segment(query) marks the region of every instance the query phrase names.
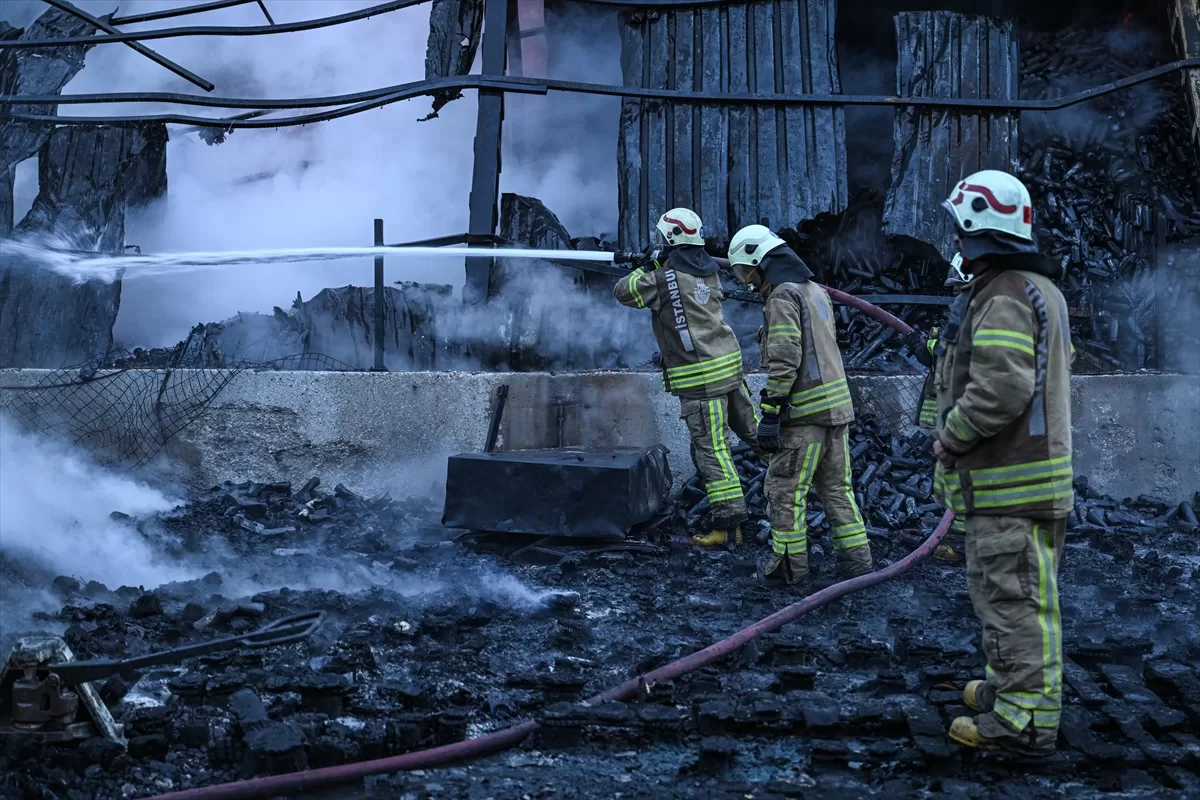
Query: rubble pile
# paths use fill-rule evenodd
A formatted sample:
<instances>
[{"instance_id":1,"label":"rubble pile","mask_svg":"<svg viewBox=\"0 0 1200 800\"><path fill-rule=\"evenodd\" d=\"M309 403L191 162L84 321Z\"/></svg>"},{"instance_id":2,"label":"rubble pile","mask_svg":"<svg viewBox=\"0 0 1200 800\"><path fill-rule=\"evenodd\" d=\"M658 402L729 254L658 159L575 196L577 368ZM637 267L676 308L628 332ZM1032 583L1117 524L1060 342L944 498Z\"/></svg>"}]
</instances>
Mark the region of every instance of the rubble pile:
<instances>
[{"instance_id":1,"label":"rubble pile","mask_svg":"<svg viewBox=\"0 0 1200 800\"><path fill-rule=\"evenodd\" d=\"M104 682L99 690L128 737L128 749L98 738L74 746L40 745L9 735L0 751L0 798L136 798L198 785L385 756L469 738L534 716L544 727L519 749L467 765L372 780L363 796L456 797L689 797L910 796L934 792L973 798L1001 792L1033 798L1097 797L1106 792L1161 798L1196 796L1200 749L1200 631L1194 613L1200 598L1196 559L1200 497L1182 506L1147 497L1122 500L1097 496L1083 478L1060 575L1063 609L1066 707L1058 756L1020 769L954 747L943 735L950 718L965 713L957 687L982 673L977 631L961 568L927 561L898 580L849 597L752 644L731 658L672 682L649 685L635 701L588 706L579 701L628 677L705 647L798 598L797 591L761 587L751 576L765 549L750 536L737 551L699 552L678 523L695 505L695 486L686 489L671 519L632 536L624 548L562 543L572 556L549 563L505 563L459 546L438 523L439 503L426 499L364 498L343 485L326 492L319 482L223 484L170 512L124 522L158 550L195 569L196 579L153 588L103 586L84 575L45 580L63 608L39 616L31 625L60 632L79 658L134 656L246 631L300 612L325 611L326 625L306 642L210 655ZM854 469L879 562L900 558L923 537L938 513L927 498L929 462L917 445L864 422L853 430ZM812 504L810 551L818 586L834 572L818 505ZM761 463L739 451L754 517L762 517Z\"/></svg>"}]
</instances>

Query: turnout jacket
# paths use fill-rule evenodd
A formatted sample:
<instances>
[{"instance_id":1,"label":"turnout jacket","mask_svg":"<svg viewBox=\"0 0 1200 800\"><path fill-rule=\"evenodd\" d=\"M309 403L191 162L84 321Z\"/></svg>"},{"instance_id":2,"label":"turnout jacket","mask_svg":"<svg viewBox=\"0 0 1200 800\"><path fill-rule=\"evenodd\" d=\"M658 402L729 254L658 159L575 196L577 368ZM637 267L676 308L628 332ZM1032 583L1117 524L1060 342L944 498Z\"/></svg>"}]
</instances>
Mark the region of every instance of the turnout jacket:
<instances>
[{"instance_id":1,"label":"turnout jacket","mask_svg":"<svg viewBox=\"0 0 1200 800\"><path fill-rule=\"evenodd\" d=\"M1073 358L1066 301L1052 279L1058 271L1057 265L1036 254L987 257L988 266L957 299L935 347L936 437L956 461L952 467L937 466L935 483L944 502L958 514L1057 519L1067 517L1073 506L1071 417L1069 377Z\"/></svg>"},{"instance_id":2,"label":"turnout jacket","mask_svg":"<svg viewBox=\"0 0 1200 800\"><path fill-rule=\"evenodd\" d=\"M614 289L614 297L625 306L652 310L652 328L661 354L664 389L677 397L692 399L723 396L736 389L743 380L743 365L741 349L733 330L725 323L721 308L724 296L719 280L716 263L699 248L694 252L681 248L671 252L663 266L649 271L640 268L619 279Z\"/></svg>"},{"instance_id":3,"label":"turnout jacket","mask_svg":"<svg viewBox=\"0 0 1200 800\"><path fill-rule=\"evenodd\" d=\"M762 368L769 372L761 406L765 412L779 411L782 424L835 426L851 422L854 418L853 406L837 341L832 304L825 290L809 279L799 282L785 282L770 288L764 303L764 325L759 334Z\"/></svg>"}]
</instances>

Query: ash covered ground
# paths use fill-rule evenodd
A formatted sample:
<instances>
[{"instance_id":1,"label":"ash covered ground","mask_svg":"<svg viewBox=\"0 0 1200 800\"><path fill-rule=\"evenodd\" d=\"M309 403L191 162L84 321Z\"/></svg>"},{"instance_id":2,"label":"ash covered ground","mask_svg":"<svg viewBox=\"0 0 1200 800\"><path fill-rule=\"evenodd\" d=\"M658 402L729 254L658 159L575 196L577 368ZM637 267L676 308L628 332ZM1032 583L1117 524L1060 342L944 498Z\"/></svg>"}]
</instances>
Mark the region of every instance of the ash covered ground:
<instances>
[{"instance_id":1,"label":"ash covered ground","mask_svg":"<svg viewBox=\"0 0 1200 800\"><path fill-rule=\"evenodd\" d=\"M813 590L769 590L753 584L754 561L765 557L760 521L747 526L747 543L734 552L700 553L687 538L687 524L705 525L704 507L687 488L672 511L624 543L588 546L468 536L442 529L437 499L362 498L345 487L245 484L220 486L171 511L114 520L140 542L198 577L149 590L88 582L88 575L59 576L6 556L0 562L7 598L37 594L44 610L19 620L6 611L4 648L21 629L61 633L80 659L131 656L244 631L304 610L327 611L325 627L305 643L211 655L104 683L102 693L129 738L128 751L97 738L75 746L36 746L10 736L0 756L0 796L7 798L132 798L246 777L383 757L468 738L534 717L544 727L516 750L458 767L370 779L365 784L305 796L438 798L913 797L938 793L953 797L1195 797L1200 791L1200 698L1196 502L1177 506L1146 497L1121 501L1094 495L1082 478L1061 573L1066 695L1059 755L1046 761L1014 763L963 751L943 736L950 719L966 712L957 689L983 671L963 567L927 561L889 584L854 594L754 642L728 660L647 690L635 701L591 707L579 700L721 639ZM928 493L929 460L918 437L901 442L866 424L855 431L855 463L877 561L896 561L922 541L940 513ZM815 586L832 581L833 561L819 503L810 505ZM761 465L744 453L738 463L751 489L751 511L761 517Z\"/></svg>"}]
</instances>

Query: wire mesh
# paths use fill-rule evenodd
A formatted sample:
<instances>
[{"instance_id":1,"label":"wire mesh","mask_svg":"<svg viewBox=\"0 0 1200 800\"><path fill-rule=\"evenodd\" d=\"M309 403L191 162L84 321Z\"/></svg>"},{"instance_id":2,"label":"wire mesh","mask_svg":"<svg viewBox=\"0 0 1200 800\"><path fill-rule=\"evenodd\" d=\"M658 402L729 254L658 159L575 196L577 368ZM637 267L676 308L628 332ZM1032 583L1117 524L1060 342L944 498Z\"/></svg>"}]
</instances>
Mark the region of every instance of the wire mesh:
<instances>
[{"instance_id":1,"label":"wire mesh","mask_svg":"<svg viewBox=\"0 0 1200 800\"><path fill-rule=\"evenodd\" d=\"M87 449L100 462L135 467L148 463L171 439L200 418L220 392L243 371L345 371L351 367L323 354L303 353L263 362L221 360L219 367L200 330L193 333L158 363L150 363L143 352L113 351L82 364L50 371L32 386L0 386L0 409L31 432L66 439Z\"/></svg>"}]
</instances>

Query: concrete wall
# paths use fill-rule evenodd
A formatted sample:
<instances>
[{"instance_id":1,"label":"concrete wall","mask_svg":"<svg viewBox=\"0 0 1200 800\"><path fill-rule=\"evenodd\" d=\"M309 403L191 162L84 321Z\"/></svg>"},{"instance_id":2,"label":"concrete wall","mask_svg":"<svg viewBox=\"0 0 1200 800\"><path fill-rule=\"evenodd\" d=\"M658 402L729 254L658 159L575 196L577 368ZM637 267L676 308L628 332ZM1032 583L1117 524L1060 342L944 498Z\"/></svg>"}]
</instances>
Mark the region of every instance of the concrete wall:
<instances>
[{"instance_id":1,"label":"concrete wall","mask_svg":"<svg viewBox=\"0 0 1200 800\"><path fill-rule=\"evenodd\" d=\"M575 445L668 445L677 481L691 473L687 434L679 417L678 401L662 392L659 375L651 372L595 372L575 374L242 372L218 395L206 413L169 445L168 456L189 466L193 484L207 487L225 480L289 480L299 483L316 474L329 486L340 481L361 492L421 493L444 479L446 456L483 448L495 387L504 382L511 386L500 439L502 450ZM1195 376L1077 376L1072 383L1077 474L1087 474L1099 490L1119 496L1151 493L1173 500L1188 498L1200 487L1200 379ZM895 418L901 405L910 410L921 384L918 376L853 376L851 382L858 407ZM0 385L32 385L48 373L41 370L0 370ZM765 377L752 374L749 382L756 395Z\"/></svg>"}]
</instances>

